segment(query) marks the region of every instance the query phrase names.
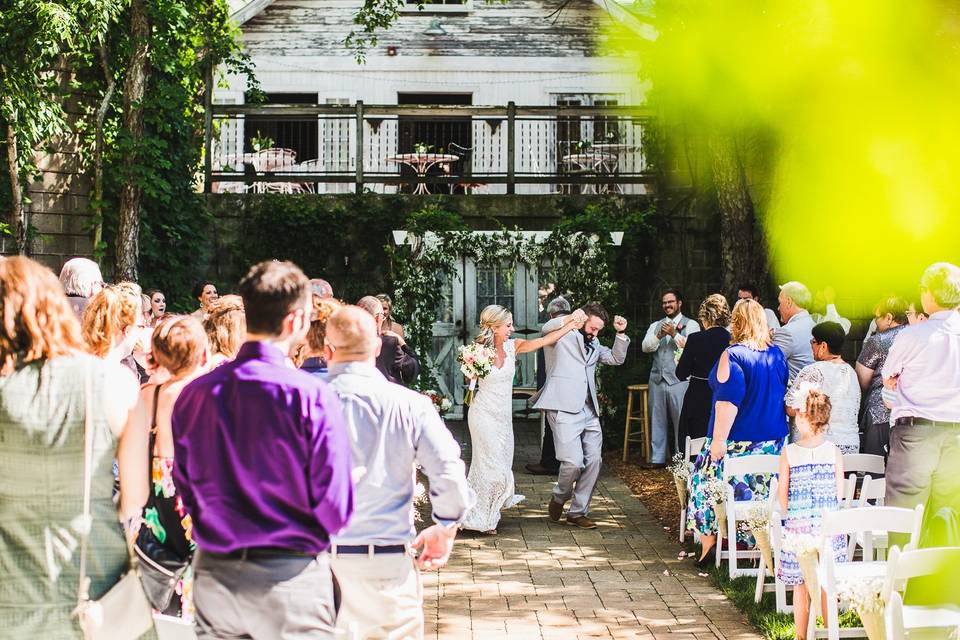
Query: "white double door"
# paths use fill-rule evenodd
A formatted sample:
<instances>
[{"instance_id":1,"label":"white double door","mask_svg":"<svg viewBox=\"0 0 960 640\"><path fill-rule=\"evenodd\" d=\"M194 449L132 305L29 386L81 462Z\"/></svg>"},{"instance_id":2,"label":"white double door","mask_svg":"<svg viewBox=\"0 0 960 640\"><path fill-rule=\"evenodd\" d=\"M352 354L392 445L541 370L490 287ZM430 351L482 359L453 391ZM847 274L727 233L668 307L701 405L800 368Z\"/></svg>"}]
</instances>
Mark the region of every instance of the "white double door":
<instances>
[{"instance_id":1,"label":"white double door","mask_svg":"<svg viewBox=\"0 0 960 640\"><path fill-rule=\"evenodd\" d=\"M447 415L454 419L462 417L464 383L456 359L458 347L473 340L479 332L479 314L487 305L498 304L512 311L516 338L537 338L543 322L547 319L542 309L549 299L545 293L554 290L552 283L542 282L541 273L549 274L549 270L517 263L477 264L472 260L462 258L457 269L457 277L446 281L444 301L437 311L437 320L434 325L433 363L437 372L440 391L454 400L456 407ZM524 354L518 357L514 387L536 387L536 354ZM518 408L524 403L519 401Z\"/></svg>"}]
</instances>

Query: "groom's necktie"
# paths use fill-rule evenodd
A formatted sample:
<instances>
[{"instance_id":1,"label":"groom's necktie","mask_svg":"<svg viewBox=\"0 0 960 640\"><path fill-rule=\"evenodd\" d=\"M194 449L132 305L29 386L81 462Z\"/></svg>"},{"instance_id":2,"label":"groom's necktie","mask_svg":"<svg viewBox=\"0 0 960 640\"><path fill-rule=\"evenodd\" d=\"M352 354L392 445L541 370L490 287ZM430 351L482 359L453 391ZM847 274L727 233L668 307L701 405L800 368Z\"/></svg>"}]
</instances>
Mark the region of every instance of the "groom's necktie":
<instances>
[{"instance_id":1,"label":"groom's necktie","mask_svg":"<svg viewBox=\"0 0 960 640\"><path fill-rule=\"evenodd\" d=\"M593 338L585 335L584 340L584 344L586 353L588 356L591 354L594 347L593 342Z\"/></svg>"}]
</instances>

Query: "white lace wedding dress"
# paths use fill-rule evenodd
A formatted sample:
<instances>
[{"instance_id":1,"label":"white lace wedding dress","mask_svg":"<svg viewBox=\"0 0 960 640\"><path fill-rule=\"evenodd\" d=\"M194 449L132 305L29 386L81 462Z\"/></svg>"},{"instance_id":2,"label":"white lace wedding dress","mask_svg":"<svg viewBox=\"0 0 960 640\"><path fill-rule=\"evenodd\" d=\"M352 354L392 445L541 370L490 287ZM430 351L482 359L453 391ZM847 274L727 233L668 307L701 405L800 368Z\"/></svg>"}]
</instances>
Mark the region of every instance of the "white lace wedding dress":
<instances>
[{"instance_id":1,"label":"white lace wedding dress","mask_svg":"<svg viewBox=\"0 0 960 640\"><path fill-rule=\"evenodd\" d=\"M468 423L472 444L472 455L467 482L476 493L477 501L463 522L463 528L478 531L488 531L496 528L500 519L500 511L515 505L523 500L525 496L514 494L514 476L512 470L514 454L514 438L512 420L512 390L515 371L515 345L513 340L507 340L503 346L506 356L501 368L494 367L489 375L479 381L477 392L468 413Z\"/></svg>"}]
</instances>

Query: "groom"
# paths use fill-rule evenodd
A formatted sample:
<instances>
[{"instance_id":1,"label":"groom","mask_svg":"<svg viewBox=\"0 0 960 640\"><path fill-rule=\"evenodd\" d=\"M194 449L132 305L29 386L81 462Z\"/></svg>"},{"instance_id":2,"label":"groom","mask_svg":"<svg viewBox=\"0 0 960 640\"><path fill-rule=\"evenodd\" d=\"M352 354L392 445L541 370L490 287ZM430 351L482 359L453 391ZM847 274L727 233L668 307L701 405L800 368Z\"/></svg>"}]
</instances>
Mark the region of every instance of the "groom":
<instances>
[{"instance_id":1,"label":"groom","mask_svg":"<svg viewBox=\"0 0 960 640\"><path fill-rule=\"evenodd\" d=\"M553 350L553 364L544 386L535 397L534 408L545 410L553 434L557 458L560 462L559 478L548 508L550 520L559 521L565 504L572 496L573 500L567 514L567 523L586 529L596 528L596 524L587 517L589 503L600 471L602 440L595 376L597 362L617 366L624 362L630 340L624 333L628 322L623 317L614 316L613 326L617 333L613 349L601 345L597 339L607 320L607 313L599 303L591 302L578 311L588 316L584 325L579 331L571 331L552 346L544 347ZM558 329L563 325L563 317L548 320L541 330L545 334Z\"/></svg>"}]
</instances>

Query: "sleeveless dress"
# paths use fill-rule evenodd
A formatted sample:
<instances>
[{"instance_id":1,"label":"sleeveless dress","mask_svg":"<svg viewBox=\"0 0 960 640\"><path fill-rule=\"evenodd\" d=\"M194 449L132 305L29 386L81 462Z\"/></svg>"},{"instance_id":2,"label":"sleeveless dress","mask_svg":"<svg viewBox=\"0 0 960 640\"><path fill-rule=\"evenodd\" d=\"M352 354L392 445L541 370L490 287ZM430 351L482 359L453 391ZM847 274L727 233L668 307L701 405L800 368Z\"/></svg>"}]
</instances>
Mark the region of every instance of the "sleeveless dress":
<instances>
[{"instance_id":1,"label":"sleeveless dress","mask_svg":"<svg viewBox=\"0 0 960 640\"><path fill-rule=\"evenodd\" d=\"M87 355L76 355L29 363L0 378L0 574L0 634L7 638L80 639L80 630L70 615L77 603L80 534L77 529L82 511L84 451L85 379L92 374L92 413L93 444L91 498L92 529L89 535L87 573L91 581L90 596L97 600L120 579L128 564L126 545L112 497L114 477L111 469L117 443L105 417L103 400L109 392L107 381L116 379L114 368L121 366Z\"/></svg>"},{"instance_id":2,"label":"sleeveless dress","mask_svg":"<svg viewBox=\"0 0 960 640\"><path fill-rule=\"evenodd\" d=\"M142 526L148 527L157 541L184 561L190 561L196 546L192 538L192 521L183 504L181 496L177 492L173 479L174 458L156 455L157 410L160 384L154 388L150 443L151 460L150 471L150 492L144 509ZM193 573L190 564L175 588L175 592L170 604L163 613L192 620L194 612L192 597Z\"/></svg>"},{"instance_id":3,"label":"sleeveless dress","mask_svg":"<svg viewBox=\"0 0 960 640\"><path fill-rule=\"evenodd\" d=\"M837 511L839 504L835 472L836 444L826 441L812 449L793 444L786 445L785 449L790 469L786 518L783 527L785 537L795 534L819 535L823 514L828 511ZM796 555L791 551L781 550L781 560L778 576L786 585L796 586L804 582ZM844 536L836 536L832 542L835 560L843 563L846 558L846 545Z\"/></svg>"},{"instance_id":4,"label":"sleeveless dress","mask_svg":"<svg viewBox=\"0 0 960 640\"><path fill-rule=\"evenodd\" d=\"M523 500L524 496L514 494L515 485L512 469L514 454L514 439L512 413L513 380L515 373L515 344L513 340L508 340L502 345L506 356L501 367L494 367L489 375L479 381L477 393L468 413L468 426L471 434L472 454L467 482L477 495L476 504L468 513L462 525L465 530L488 531L497 527L502 509L511 507Z\"/></svg>"}]
</instances>

